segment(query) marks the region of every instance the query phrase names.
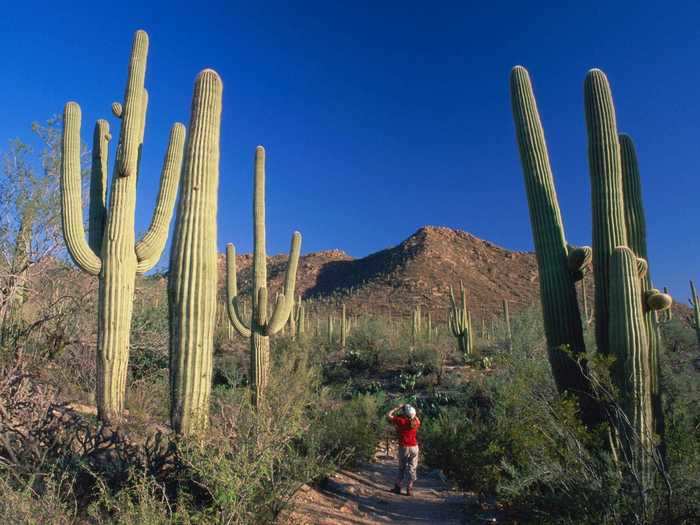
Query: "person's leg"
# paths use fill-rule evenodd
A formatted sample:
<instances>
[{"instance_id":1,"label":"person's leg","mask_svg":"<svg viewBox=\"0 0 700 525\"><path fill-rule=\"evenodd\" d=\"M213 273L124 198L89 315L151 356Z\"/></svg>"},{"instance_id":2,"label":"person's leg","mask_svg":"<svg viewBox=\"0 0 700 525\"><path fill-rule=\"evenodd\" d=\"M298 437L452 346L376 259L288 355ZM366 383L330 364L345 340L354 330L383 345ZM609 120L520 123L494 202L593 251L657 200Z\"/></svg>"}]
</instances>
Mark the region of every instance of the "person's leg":
<instances>
[{"instance_id":1,"label":"person's leg","mask_svg":"<svg viewBox=\"0 0 700 525\"><path fill-rule=\"evenodd\" d=\"M408 473L407 495L412 495L413 485L417 478L417 471L419 451L418 446L408 447L407 450L406 466Z\"/></svg>"},{"instance_id":2,"label":"person's leg","mask_svg":"<svg viewBox=\"0 0 700 525\"><path fill-rule=\"evenodd\" d=\"M399 449L398 460L399 464L398 475L397 479L396 479L393 491L399 494L401 489L401 484L404 478L406 470L407 462L406 464L407 457L405 448L400 446Z\"/></svg>"}]
</instances>

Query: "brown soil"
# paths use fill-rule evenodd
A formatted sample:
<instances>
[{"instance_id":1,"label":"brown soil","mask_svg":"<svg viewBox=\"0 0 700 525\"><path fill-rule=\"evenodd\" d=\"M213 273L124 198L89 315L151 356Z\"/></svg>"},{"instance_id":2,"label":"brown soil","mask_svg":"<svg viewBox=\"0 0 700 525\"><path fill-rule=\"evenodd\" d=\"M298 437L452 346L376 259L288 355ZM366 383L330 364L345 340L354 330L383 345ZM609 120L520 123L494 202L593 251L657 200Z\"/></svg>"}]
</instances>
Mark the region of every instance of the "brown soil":
<instances>
[{"instance_id":1,"label":"brown soil","mask_svg":"<svg viewBox=\"0 0 700 525\"><path fill-rule=\"evenodd\" d=\"M305 486L296 494L291 503L290 510L283 515L279 521L280 525L329 525L395 523L409 524L454 525L466 523L495 523L495 513L486 511L472 513L467 510L476 506L476 497L470 494L452 490L440 471L419 468L419 474L412 496L390 493L397 471L397 449L390 448L388 455L384 449L378 452L373 462L364 464L353 470L342 470L332 475L317 488Z\"/></svg>"}]
</instances>

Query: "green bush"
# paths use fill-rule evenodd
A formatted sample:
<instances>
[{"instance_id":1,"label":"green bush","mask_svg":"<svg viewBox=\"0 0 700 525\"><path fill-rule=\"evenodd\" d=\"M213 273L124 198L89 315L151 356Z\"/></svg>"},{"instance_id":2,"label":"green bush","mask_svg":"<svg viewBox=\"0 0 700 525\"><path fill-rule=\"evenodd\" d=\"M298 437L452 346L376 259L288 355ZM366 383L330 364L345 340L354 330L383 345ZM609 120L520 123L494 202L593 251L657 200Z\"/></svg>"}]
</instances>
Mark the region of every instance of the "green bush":
<instances>
[{"instance_id":1,"label":"green bush","mask_svg":"<svg viewBox=\"0 0 700 525\"><path fill-rule=\"evenodd\" d=\"M348 402L339 405L331 406L324 410L316 427L316 435L312 438L317 440L319 450L323 455L334 459L335 463L340 466L351 466L359 462L371 459L380 440L384 429L383 413L379 412L384 402L383 395L360 394Z\"/></svg>"}]
</instances>

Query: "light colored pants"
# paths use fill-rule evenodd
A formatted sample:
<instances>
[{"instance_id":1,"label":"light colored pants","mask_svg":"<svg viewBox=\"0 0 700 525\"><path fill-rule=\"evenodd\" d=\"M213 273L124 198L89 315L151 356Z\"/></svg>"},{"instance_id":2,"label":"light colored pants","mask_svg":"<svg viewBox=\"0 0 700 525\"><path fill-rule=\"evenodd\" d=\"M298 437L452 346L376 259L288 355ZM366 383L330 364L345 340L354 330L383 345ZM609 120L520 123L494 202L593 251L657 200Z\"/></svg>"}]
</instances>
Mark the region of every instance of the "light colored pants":
<instances>
[{"instance_id":1,"label":"light colored pants","mask_svg":"<svg viewBox=\"0 0 700 525\"><path fill-rule=\"evenodd\" d=\"M398 481L400 484L406 477L412 483L417 479L417 470L419 454L419 446L413 446L407 447L399 446L399 472Z\"/></svg>"}]
</instances>

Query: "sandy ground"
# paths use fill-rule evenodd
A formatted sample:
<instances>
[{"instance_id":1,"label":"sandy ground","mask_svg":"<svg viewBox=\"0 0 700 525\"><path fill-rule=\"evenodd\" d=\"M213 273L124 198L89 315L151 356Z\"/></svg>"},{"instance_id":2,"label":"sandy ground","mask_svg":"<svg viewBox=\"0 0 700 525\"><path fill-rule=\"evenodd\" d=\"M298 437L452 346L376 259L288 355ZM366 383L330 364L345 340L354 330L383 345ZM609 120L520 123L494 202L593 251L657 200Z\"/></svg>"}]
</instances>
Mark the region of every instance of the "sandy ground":
<instances>
[{"instance_id":1,"label":"sandy ground","mask_svg":"<svg viewBox=\"0 0 700 525\"><path fill-rule=\"evenodd\" d=\"M419 468L419 476L412 496L398 495L390 492L397 470L397 450L393 448L387 453L385 449L377 453L374 462L365 464L352 471L342 470L333 475L318 488L304 486L294 497L290 510L282 516L279 523L283 525L329 525L390 523L447 525L496 523L494 516L487 512L470 513L466 510L475 506L476 496L451 490L440 472Z\"/></svg>"}]
</instances>

